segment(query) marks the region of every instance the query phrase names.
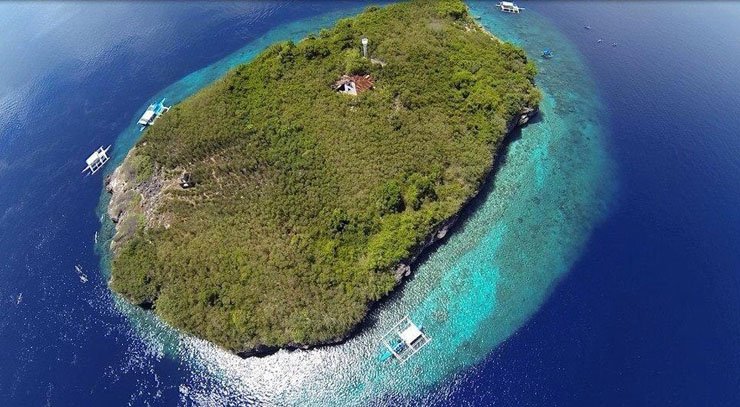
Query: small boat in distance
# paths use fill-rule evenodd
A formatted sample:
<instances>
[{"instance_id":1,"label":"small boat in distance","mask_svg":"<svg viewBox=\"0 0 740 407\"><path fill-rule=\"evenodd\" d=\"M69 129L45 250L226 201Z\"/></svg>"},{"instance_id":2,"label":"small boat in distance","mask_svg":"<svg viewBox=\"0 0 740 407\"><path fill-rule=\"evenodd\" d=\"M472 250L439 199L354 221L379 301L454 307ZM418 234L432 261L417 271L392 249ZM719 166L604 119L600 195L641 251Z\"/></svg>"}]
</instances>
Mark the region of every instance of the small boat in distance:
<instances>
[{"instance_id":1,"label":"small boat in distance","mask_svg":"<svg viewBox=\"0 0 740 407\"><path fill-rule=\"evenodd\" d=\"M592 27L589 25L584 26L585 29L590 30Z\"/></svg>"},{"instance_id":2,"label":"small boat in distance","mask_svg":"<svg viewBox=\"0 0 740 407\"><path fill-rule=\"evenodd\" d=\"M80 265L75 265L75 270L76 270L80 280L82 283L86 283L88 280L88 278L85 273L84 274Z\"/></svg>"},{"instance_id":3,"label":"small boat in distance","mask_svg":"<svg viewBox=\"0 0 740 407\"><path fill-rule=\"evenodd\" d=\"M548 48L545 48L542 53L542 57L546 59L549 59L553 57L553 55L552 51Z\"/></svg>"},{"instance_id":4,"label":"small boat in distance","mask_svg":"<svg viewBox=\"0 0 740 407\"><path fill-rule=\"evenodd\" d=\"M150 105L143 115L141 117L137 123L142 126L141 131L147 126L151 125L164 113L170 109L170 107L164 105L165 97L162 100L156 103Z\"/></svg>"},{"instance_id":5,"label":"small boat in distance","mask_svg":"<svg viewBox=\"0 0 740 407\"><path fill-rule=\"evenodd\" d=\"M82 172L84 173L88 171L90 172L89 175L95 174L110 158L107 154L111 146L109 145L108 147L104 148L101 146L86 159L87 166Z\"/></svg>"},{"instance_id":6,"label":"small boat in distance","mask_svg":"<svg viewBox=\"0 0 740 407\"><path fill-rule=\"evenodd\" d=\"M498 6L502 12L513 13L520 13L525 8L520 7L514 3L512 2L506 1L502 1L497 4L497 8Z\"/></svg>"}]
</instances>

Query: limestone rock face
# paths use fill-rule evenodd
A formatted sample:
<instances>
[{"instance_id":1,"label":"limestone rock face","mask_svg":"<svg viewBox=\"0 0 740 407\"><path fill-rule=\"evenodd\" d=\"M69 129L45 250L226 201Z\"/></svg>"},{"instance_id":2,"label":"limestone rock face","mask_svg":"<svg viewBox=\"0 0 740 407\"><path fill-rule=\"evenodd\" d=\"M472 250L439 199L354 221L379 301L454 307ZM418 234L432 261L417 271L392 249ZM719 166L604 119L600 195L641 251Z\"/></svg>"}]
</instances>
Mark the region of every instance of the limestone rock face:
<instances>
[{"instance_id":1,"label":"limestone rock face","mask_svg":"<svg viewBox=\"0 0 740 407\"><path fill-rule=\"evenodd\" d=\"M135 233L137 227L137 223L134 214L136 210L135 205L135 201L138 194L135 190L135 177L132 170L125 161L122 165L118 167L106 181L106 190L112 195L107 210L108 215L116 225L116 233L111 243L111 249L115 254L123 243Z\"/></svg>"},{"instance_id":2,"label":"limestone rock face","mask_svg":"<svg viewBox=\"0 0 740 407\"><path fill-rule=\"evenodd\" d=\"M111 243L111 249L114 254L135 234L142 220L149 226L155 225L168 227L169 216L166 214L158 215L157 210L166 187L176 181L166 179L162 174L155 174L143 181L137 180L136 170L129 164L133 149L118 168L106 179L105 188L111 195L111 199L108 205L107 214L116 225L116 233Z\"/></svg>"}]
</instances>

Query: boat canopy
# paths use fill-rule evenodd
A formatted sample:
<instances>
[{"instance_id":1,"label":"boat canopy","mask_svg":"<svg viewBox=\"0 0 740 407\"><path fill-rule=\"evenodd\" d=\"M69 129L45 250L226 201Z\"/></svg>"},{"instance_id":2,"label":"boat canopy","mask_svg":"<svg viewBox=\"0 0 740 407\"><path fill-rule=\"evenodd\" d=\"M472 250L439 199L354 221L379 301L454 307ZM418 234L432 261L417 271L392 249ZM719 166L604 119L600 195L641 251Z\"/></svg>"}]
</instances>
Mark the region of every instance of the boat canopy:
<instances>
[{"instance_id":1,"label":"boat canopy","mask_svg":"<svg viewBox=\"0 0 740 407\"><path fill-rule=\"evenodd\" d=\"M154 110L148 110L141 116L140 121L140 122L144 122L148 123L148 122L152 121L152 120L156 114Z\"/></svg>"},{"instance_id":2,"label":"boat canopy","mask_svg":"<svg viewBox=\"0 0 740 407\"><path fill-rule=\"evenodd\" d=\"M89 166L95 163L96 163L102 159L108 159L102 155L97 151L92 154L86 159L86 164Z\"/></svg>"},{"instance_id":3,"label":"boat canopy","mask_svg":"<svg viewBox=\"0 0 740 407\"><path fill-rule=\"evenodd\" d=\"M411 324L411 325L407 327L404 331L400 333L400 337L406 345L410 345L422 336L422 333L419 328L415 325Z\"/></svg>"}]
</instances>

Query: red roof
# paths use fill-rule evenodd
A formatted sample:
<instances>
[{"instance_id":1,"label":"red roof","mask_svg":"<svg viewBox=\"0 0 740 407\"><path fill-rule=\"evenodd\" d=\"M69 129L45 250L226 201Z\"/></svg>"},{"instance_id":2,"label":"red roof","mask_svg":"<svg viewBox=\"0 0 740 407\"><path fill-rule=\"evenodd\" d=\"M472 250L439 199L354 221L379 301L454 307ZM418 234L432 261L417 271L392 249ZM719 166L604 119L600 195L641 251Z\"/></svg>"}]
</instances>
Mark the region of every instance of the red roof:
<instances>
[{"instance_id":1,"label":"red roof","mask_svg":"<svg viewBox=\"0 0 740 407\"><path fill-rule=\"evenodd\" d=\"M363 92L373 88L374 86L374 81L370 75L355 75L349 76L344 74L335 84L335 89L337 89L342 85L350 82L354 82L357 93Z\"/></svg>"},{"instance_id":2,"label":"red roof","mask_svg":"<svg viewBox=\"0 0 740 407\"><path fill-rule=\"evenodd\" d=\"M368 90L373 88L374 82L370 75L358 76L360 75L356 75L349 78L355 82L356 89L358 93Z\"/></svg>"}]
</instances>

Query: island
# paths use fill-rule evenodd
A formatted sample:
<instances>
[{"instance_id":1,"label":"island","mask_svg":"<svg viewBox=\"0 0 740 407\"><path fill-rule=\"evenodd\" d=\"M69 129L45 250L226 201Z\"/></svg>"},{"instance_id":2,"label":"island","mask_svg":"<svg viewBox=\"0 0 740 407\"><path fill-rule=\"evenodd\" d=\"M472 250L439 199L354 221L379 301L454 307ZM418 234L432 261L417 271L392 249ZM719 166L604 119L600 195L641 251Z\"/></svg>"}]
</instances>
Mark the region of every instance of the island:
<instances>
[{"instance_id":1,"label":"island","mask_svg":"<svg viewBox=\"0 0 740 407\"><path fill-rule=\"evenodd\" d=\"M111 196L108 212L117 226L112 243L111 288L129 301L151 310L170 325L242 356L266 354L281 348L305 348L342 342L360 327L372 306L387 295L410 273L415 260L431 243L444 237L459 213L479 191L509 133L536 114L541 92L534 85L536 68L520 48L492 37L471 17L465 4L458 0L418 0L382 7L371 7L297 43L288 41L272 45L249 63L234 68L222 78L171 109L144 134L106 183Z\"/></svg>"}]
</instances>

